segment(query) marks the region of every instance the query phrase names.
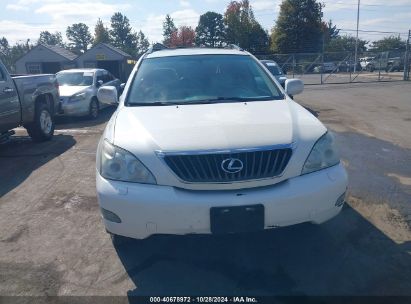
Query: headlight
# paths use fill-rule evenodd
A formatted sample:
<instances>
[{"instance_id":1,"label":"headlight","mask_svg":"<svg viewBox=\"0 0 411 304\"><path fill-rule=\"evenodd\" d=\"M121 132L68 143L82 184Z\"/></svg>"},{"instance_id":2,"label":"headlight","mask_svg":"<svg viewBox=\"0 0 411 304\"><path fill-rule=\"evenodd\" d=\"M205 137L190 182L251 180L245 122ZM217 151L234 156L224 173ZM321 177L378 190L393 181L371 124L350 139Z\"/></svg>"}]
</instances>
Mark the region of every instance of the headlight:
<instances>
[{"instance_id":1,"label":"headlight","mask_svg":"<svg viewBox=\"0 0 411 304\"><path fill-rule=\"evenodd\" d=\"M333 136L328 132L320 138L316 143L312 149L306 161L302 170L302 174L306 174L323 169L336 165L340 162L340 157L338 152L335 146L335 140Z\"/></svg>"},{"instance_id":2,"label":"headlight","mask_svg":"<svg viewBox=\"0 0 411 304\"><path fill-rule=\"evenodd\" d=\"M76 102L80 101L85 100L86 96L86 94L84 91L83 93L79 93L74 95L69 98L69 102Z\"/></svg>"},{"instance_id":3,"label":"headlight","mask_svg":"<svg viewBox=\"0 0 411 304\"><path fill-rule=\"evenodd\" d=\"M98 154L100 159L97 160L97 169L104 178L113 180L129 182L149 184L156 184L156 180L152 173L133 155L129 152L125 150L115 146L104 140L101 146L101 150Z\"/></svg>"}]
</instances>

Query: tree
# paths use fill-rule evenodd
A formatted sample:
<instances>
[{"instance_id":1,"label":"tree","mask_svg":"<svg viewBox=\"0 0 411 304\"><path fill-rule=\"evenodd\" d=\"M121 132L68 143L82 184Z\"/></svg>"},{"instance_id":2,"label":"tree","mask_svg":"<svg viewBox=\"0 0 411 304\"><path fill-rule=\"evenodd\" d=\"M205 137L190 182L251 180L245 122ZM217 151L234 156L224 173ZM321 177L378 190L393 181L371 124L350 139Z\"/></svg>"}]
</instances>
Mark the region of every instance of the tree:
<instances>
[{"instance_id":1,"label":"tree","mask_svg":"<svg viewBox=\"0 0 411 304\"><path fill-rule=\"evenodd\" d=\"M332 20L329 20L327 23L325 22L322 23L322 29L324 37L324 42L325 46L329 44L327 43L330 43L330 41L339 37L339 33L340 31L337 27L337 26L332 23Z\"/></svg>"},{"instance_id":2,"label":"tree","mask_svg":"<svg viewBox=\"0 0 411 304\"><path fill-rule=\"evenodd\" d=\"M150 44L144 33L141 30L137 33L136 38L136 42L137 46L136 47L138 56L139 55L145 53L148 49L150 45Z\"/></svg>"},{"instance_id":3,"label":"tree","mask_svg":"<svg viewBox=\"0 0 411 304\"><path fill-rule=\"evenodd\" d=\"M252 24L250 36L249 41L250 45L247 49L252 53L257 54L267 53L269 50L269 35L267 31L263 29L261 25L257 22Z\"/></svg>"},{"instance_id":4,"label":"tree","mask_svg":"<svg viewBox=\"0 0 411 304\"><path fill-rule=\"evenodd\" d=\"M0 54L3 55L3 56L8 54L10 50L10 46L8 40L4 37L3 36L0 40Z\"/></svg>"},{"instance_id":5,"label":"tree","mask_svg":"<svg viewBox=\"0 0 411 304\"><path fill-rule=\"evenodd\" d=\"M91 36L89 29L87 25L83 23L77 23L67 27L66 34L68 40L70 41L69 46L71 50L78 54L86 52L88 50L88 46L93 42L92 34Z\"/></svg>"},{"instance_id":6,"label":"tree","mask_svg":"<svg viewBox=\"0 0 411 304\"><path fill-rule=\"evenodd\" d=\"M322 11L323 5L315 0L284 0L280 7L280 12L271 36L271 47L274 52L283 53L302 53L317 52L323 49L323 27L322 19L323 15Z\"/></svg>"},{"instance_id":7,"label":"tree","mask_svg":"<svg viewBox=\"0 0 411 304\"><path fill-rule=\"evenodd\" d=\"M63 42L62 35L60 32L51 33L48 31L42 31L40 34L37 44L42 44L53 45L63 47L65 46Z\"/></svg>"},{"instance_id":8,"label":"tree","mask_svg":"<svg viewBox=\"0 0 411 304\"><path fill-rule=\"evenodd\" d=\"M29 51L32 47L32 46L29 39L24 43L17 43L11 47L8 41L5 37L4 37L0 39L0 57L2 61L10 73L15 71L14 67L15 61Z\"/></svg>"},{"instance_id":9,"label":"tree","mask_svg":"<svg viewBox=\"0 0 411 304\"><path fill-rule=\"evenodd\" d=\"M406 49L406 41L402 40L401 40L400 36L388 36L390 37L385 37L382 39L372 42L371 48L369 48L373 51L379 52L392 50L396 50L405 51Z\"/></svg>"},{"instance_id":10,"label":"tree","mask_svg":"<svg viewBox=\"0 0 411 304\"><path fill-rule=\"evenodd\" d=\"M191 27L187 26L180 26L179 29L172 34L169 45L171 47L190 47L194 46L195 38L195 32Z\"/></svg>"},{"instance_id":11,"label":"tree","mask_svg":"<svg viewBox=\"0 0 411 304\"><path fill-rule=\"evenodd\" d=\"M10 61L10 53L11 49L8 40L4 37L3 36L0 40L0 56L1 60L8 69L10 70L10 67L12 63Z\"/></svg>"},{"instance_id":12,"label":"tree","mask_svg":"<svg viewBox=\"0 0 411 304\"><path fill-rule=\"evenodd\" d=\"M94 32L95 30L93 45L95 45L99 43L110 43L110 37L108 29L104 25L101 19L99 18L95 26Z\"/></svg>"},{"instance_id":13,"label":"tree","mask_svg":"<svg viewBox=\"0 0 411 304\"><path fill-rule=\"evenodd\" d=\"M249 51L256 52L263 52L267 50L268 42L268 36L261 26L255 18L251 5L249 4L249 0L243 0L239 1L231 1L226 10L224 17L224 22L226 26L226 41L230 44L235 44Z\"/></svg>"},{"instance_id":14,"label":"tree","mask_svg":"<svg viewBox=\"0 0 411 304\"><path fill-rule=\"evenodd\" d=\"M136 34L132 32L132 29L128 18L117 11L111 18L111 24L110 37L113 45L132 55L136 55Z\"/></svg>"},{"instance_id":15,"label":"tree","mask_svg":"<svg viewBox=\"0 0 411 304\"><path fill-rule=\"evenodd\" d=\"M224 44L225 34L225 27L222 15L214 12L208 12L200 16L199 24L196 29L196 44L200 46L215 47L220 47Z\"/></svg>"},{"instance_id":16,"label":"tree","mask_svg":"<svg viewBox=\"0 0 411 304\"><path fill-rule=\"evenodd\" d=\"M355 51L356 37L350 36L351 35L348 35L344 36L339 36L331 40L326 47L325 51L330 52L351 52L351 53ZM360 39L358 41L358 52L365 52L367 49L366 45L368 44L368 41Z\"/></svg>"},{"instance_id":17,"label":"tree","mask_svg":"<svg viewBox=\"0 0 411 304\"><path fill-rule=\"evenodd\" d=\"M177 32L177 29L172 18L167 13L165 21L163 23L163 43L164 45L169 47L170 45L171 39L174 33Z\"/></svg>"}]
</instances>

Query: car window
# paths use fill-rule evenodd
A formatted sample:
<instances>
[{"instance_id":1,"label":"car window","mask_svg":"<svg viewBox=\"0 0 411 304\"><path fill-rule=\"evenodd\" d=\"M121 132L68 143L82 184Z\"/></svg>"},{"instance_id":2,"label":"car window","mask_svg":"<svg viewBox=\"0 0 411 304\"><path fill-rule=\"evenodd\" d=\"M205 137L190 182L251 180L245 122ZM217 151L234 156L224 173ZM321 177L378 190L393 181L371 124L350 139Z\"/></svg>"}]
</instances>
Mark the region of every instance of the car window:
<instances>
[{"instance_id":1,"label":"car window","mask_svg":"<svg viewBox=\"0 0 411 304\"><path fill-rule=\"evenodd\" d=\"M283 74L280 68L279 68L277 64L268 62L269 63L265 63L265 65L270 72L275 76L281 75Z\"/></svg>"},{"instance_id":2,"label":"car window","mask_svg":"<svg viewBox=\"0 0 411 304\"><path fill-rule=\"evenodd\" d=\"M106 83L111 81L112 79L108 73L104 73L103 76L103 82Z\"/></svg>"},{"instance_id":3,"label":"car window","mask_svg":"<svg viewBox=\"0 0 411 304\"><path fill-rule=\"evenodd\" d=\"M56 74L57 80L60 86L91 86L93 83L93 73L91 72L61 72Z\"/></svg>"},{"instance_id":4,"label":"car window","mask_svg":"<svg viewBox=\"0 0 411 304\"><path fill-rule=\"evenodd\" d=\"M192 56L183 56L152 58L144 60L139 68L131 86L130 92L127 98L126 104L162 102L178 102L184 104L184 102L209 101L217 99L222 100L231 98L238 99L258 100L265 99L283 99L281 91L255 60L251 56L228 55L194 55Z\"/></svg>"},{"instance_id":5,"label":"car window","mask_svg":"<svg viewBox=\"0 0 411 304\"><path fill-rule=\"evenodd\" d=\"M5 74L1 66L0 67L0 81L5 81L6 79Z\"/></svg>"},{"instance_id":6,"label":"car window","mask_svg":"<svg viewBox=\"0 0 411 304\"><path fill-rule=\"evenodd\" d=\"M97 82L101 80L101 82L102 80L104 84L104 80L103 73L101 72L97 72L97 76L96 80Z\"/></svg>"}]
</instances>

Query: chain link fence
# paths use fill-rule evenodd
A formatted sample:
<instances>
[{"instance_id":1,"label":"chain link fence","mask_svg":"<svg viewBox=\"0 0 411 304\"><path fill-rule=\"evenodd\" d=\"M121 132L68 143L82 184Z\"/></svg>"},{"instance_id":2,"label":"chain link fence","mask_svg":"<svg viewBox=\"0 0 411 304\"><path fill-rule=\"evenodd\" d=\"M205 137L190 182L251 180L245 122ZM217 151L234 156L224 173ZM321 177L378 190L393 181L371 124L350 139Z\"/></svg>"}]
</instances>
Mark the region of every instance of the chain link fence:
<instances>
[{"instance_id":1,"label":"chain link fence","mask_svg":"<svg viewBox=\"0 0 411 304\"><path fill-rule=\"evenodd\" d=\"M307 84L331 84L361 82L392 81L396 81L409 80L411 57L408 51L403 51L394 50L382 52L365 52L358 55L356 61L354 54L349 52L317 53L277 54L265 54L256 56L261 60L272 60L276 62L286 74L288 78L298 78L302 80Z\"/></svg>"}]
</instances>

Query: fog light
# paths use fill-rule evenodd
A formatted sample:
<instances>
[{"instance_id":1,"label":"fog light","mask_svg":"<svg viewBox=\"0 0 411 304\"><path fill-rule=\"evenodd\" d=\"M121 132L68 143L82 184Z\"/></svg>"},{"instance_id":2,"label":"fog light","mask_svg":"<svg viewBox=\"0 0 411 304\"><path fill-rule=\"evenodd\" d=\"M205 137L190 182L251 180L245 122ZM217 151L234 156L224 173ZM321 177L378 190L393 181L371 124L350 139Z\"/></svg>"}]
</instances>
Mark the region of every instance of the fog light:
<instances>
[{"instance_id":1,"label":"fog light","mask_svg":"<svg viewBox=\"0 0 411 304\"><path fill-rule=\"evenodd\" d=\"M117 223L121 223L121 219L114 213L103 208L101 208L101 213L102 211L103 218L109 221Z\"/></svg>"},{"instance_id":2,"label":"fog light","mask_svg":"<svg viewBox=\"0 0 411 304\"><path fill-rule=\"evenodd\" d=\"M346 193L344 193L344 194L340 196L337 200L335 204L336 207L340 207L344 205L345 201Z\"/></svg>"}]
</instances>

